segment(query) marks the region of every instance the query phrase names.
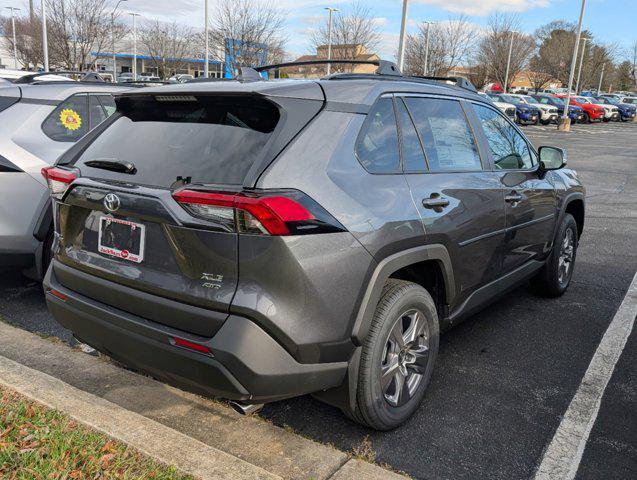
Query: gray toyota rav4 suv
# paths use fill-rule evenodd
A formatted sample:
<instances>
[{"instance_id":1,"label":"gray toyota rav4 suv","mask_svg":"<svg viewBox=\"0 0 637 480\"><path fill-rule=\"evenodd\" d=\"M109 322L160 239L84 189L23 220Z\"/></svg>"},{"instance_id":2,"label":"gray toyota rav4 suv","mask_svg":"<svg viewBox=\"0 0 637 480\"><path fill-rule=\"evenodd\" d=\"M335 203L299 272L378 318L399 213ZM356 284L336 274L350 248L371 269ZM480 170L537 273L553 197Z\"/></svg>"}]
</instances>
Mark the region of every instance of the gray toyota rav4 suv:
<instances>
[{"instance_id":1,"label":"gray toyota rav4 suv","mask_svg":"<svg viewBox=\"0 0 637 480\"><path fill-rule=\"evenodd\" d=\"M441 332L528 279L547 296L559 296L568 288L584 220L584 189L560 148L534 147L508 118L477 94L467 80L405 77L382 62L377 74L337 74L317 80L262 80L246 74L235 80L165 86L115 95L117 112L76 144L44 173L53 196L55 225L54 258L44 281L48 307L58 321L82 341L124 363L185 388L232 400L238 408L249 410L261 404L308 393L339 408L356 421L382 431L402 424L418 407L431 379Z\"/></svg>"}]
</instances>

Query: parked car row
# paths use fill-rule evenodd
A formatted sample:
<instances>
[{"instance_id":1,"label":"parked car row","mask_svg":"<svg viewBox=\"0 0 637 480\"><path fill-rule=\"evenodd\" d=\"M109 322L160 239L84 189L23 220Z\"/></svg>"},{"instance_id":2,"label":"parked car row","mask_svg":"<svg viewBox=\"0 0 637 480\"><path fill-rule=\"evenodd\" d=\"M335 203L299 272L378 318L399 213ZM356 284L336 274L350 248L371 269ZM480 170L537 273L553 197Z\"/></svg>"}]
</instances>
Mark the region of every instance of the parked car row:
<instances>
[{"instance_id":1,"label":"parked car row","mask_svg":"<svg viewBox=\"0 0 637 480\"><path fill-rule=\"evenodd\" d=\"M509 115L514 111L514 120L521 125L530 125L557 123L559 118L564 115L566 93L505 94L499 93L483 93L482 95L491 99L498 108ZM597 97L578 95L571 95L568 110L571 123L585 123L619 121L631 121L637 116L637 97L605 94Z\"/></svg>"}]
</instances>

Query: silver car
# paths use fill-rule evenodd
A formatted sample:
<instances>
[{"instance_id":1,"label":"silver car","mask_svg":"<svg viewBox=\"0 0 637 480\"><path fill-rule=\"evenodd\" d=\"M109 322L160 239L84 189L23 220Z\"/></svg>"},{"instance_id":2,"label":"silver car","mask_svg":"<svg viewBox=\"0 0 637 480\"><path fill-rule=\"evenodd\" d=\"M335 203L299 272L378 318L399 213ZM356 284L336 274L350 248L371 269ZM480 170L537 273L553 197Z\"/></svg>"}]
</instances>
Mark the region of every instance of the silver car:
<instances>
[{"instance_id":1,"label":"silver car","mask_svg":"<svg viewBox=\"0 0 637 480\"><path fill-rule=\"evenodd\" d=\"M103 83L66 81L62 82L47 82L37 81L31 84L0 83L0 267L23 267L27 276L40 279L49 261L48 246L52 240L52 218L47 184L41 174L41 169L50 166L56 159L89 131L116 111L111 93L128 89Z\"/></svg>"}]
</instances>

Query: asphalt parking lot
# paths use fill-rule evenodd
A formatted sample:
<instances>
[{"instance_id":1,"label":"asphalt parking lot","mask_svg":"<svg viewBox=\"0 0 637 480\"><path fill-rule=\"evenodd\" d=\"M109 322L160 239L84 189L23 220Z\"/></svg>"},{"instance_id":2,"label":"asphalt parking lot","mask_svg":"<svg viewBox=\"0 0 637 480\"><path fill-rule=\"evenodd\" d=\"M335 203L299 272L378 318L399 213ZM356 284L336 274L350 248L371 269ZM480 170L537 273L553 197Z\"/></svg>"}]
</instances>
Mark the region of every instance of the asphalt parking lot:
<instances>
[{"instance_id":1,"label":"asphalt parking lot","mask_svg":"<svg viewBox=\"0 0 637 480\"><path fill-rule=\"evenodd\" d=\"M307 396L266 406L260 415L281 426L286 425L305 436L350 451L369 439L378 461L417 478L501 478L512 479L532 477L578 387L596 349L625 294L637 267L637 123L621 124L575 125L570 133L557 132L554 126L536 126L523 129L536 145L553 145L568 148L570 166L578 171L587 188L587 216L571 289L560 299L549 300L537 296L527 288L520 288L479 314L442 336L438 361L429 391L418 413L403 427L388 433L373 432L353 424L338 411ZM608 385L576 477L584 479L637 479L637 333L633 331ZM40 285L25 279L17 271L0 272L0 315L23 328L70 341L70 336L47 313Z\"/></svg>"}]
</instances>

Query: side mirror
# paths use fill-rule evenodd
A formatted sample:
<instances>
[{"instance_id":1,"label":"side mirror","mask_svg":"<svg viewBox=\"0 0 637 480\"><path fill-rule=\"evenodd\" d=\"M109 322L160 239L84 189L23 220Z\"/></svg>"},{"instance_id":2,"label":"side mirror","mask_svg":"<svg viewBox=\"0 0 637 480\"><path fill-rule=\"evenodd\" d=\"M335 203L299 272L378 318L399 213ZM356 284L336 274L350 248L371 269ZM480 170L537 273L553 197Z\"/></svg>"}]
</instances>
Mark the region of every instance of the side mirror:
<instances>
[{"instance_id":1,"label":"side mirror","mask_svg":"<svg viewBox=\"0 0 637 480\"><path fill-rule=\"evenodd\" d=\"M565 150L557 147L547 146L543 146L538 149L539 156L539 160L544 170L555 170L563 168L567 165L567 155Z\"/></svg>"}]
</instances>

